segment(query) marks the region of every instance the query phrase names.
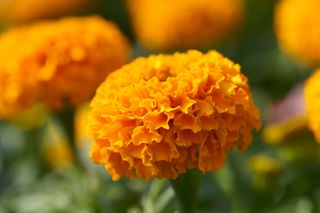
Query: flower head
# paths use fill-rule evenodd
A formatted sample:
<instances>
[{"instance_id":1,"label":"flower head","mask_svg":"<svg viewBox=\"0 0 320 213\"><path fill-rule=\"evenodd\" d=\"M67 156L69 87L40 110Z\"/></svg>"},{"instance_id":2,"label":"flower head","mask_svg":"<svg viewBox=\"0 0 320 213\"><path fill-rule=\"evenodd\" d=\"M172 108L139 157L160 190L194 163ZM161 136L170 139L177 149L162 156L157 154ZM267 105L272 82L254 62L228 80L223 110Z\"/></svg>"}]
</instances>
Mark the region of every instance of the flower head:
<instances>
[{"instance_id":1,"label":"flower head","mask_svg":"<svg viewBox=\"0 0 320 213\"><path fill-rule=\"evenodd\" d=\"M307 112L308 122L309 127L313 132L318 142L320 143L320 87L319 83L320 81L320 70L318 70L306 81L305 88L305 99Z\"/></svg>"},{"instance_id":2,"label":"flower head","mask_svg":"<svg viewBox=\"0 0 320 213\"><path fill-rule=\"evenodd\" d=\"M185 48L191 48L205 45L211 42L218 42L228 35L241 21L243 13L243 0L185 0L181 1L177 0L127 0L129 12L130 12L134 31L135 31L137 38L142 45L149 48L158 49Z\"/></svg>"},{"instance_id":3,"label":"flower head","mask_svg":"<svg viewBox=\"0 0 320 213\"><path fill-rule=\"evenodd\" d=\"M28 0L7 0L5 1L0 1L0 17L14 21L20 22L24 22L42 18L59 16L64 15L82 8L87 5L88 5L89 1L87 0Z\"/></svg>"},{"instance_id":4,"label":"flower head","mask_svg":"<svg viewBox=\"0 0 320 213\"><path fill-rule=\"evenodd\" d=\"M318 14L320 4L320 0L281 0L278 4L275 11L275 29L281 48L287 53L297 59L301 61L310 65L320 65L320 52L318 51L320 48L320 39L319 41L320 33L320 18Z\"/></svg>"},{"instance_id":5,"label":"flower head","mask_svg":"<svg viewBox=\"0 0 320 213\"><path fill-rule=\"evenodd\" d=\"M3 34L0 38L0 87L1 91L0 100L0 116L5 117L16 114L19 110L28 106L35 100L39 100L44 102L50 107L55 108L59 108L67 104L76 105L90 98L98 86L110 72L120 67L126 62L129 51L129 46L127 41L115 25L96 16L91 17L73 18L67 18L56 21L38 23L27 26L23 26L15 28Z\"/></svg>"},{"instance_id":6,"label":"flower head","mask_svg":"<svg viewBox=\"0 0 320 213\"><path fill-rule=\"evenodd\" d=\"M147 58L140 58L109 75L106 80L99 88L91 104L92 110L89 128L93 136L94 142L91 149L91 157L94 162L104 164L111 174L115 181L124 175L131 178L140 177L146 179L153 177L164 178L175 178L188 169L196 168L204 172L217 170L223 166L228 151L234 149L237 145L240 150L245 150L252 140L251 132L253 128L259 129L259 112L252 99L247 79L240 71L240 66L214 51L203 54L197 51L189 51L185 53L177 53L173 55L154 55Z\"/></svg>"}]
</instances>

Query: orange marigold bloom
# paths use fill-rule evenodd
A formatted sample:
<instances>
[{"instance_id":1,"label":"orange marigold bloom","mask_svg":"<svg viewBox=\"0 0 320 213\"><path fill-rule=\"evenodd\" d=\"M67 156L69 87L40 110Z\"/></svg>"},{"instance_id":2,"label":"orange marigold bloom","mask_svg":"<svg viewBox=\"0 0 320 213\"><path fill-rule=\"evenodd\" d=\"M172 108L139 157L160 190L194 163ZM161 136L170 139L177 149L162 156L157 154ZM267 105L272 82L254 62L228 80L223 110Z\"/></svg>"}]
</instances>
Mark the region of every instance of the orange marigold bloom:
<instances>
[{"instance_id":1,"label":"orange marigold bloom","mask_svg":"<svg viewBox=\"0 0 320 213\"><path fill-rule=\"evenodd\" d=\"M52 17L64 15L78 10L90 4L88 0L6 0L4 1L0 1L0 17L3 18L19 22L24 22L33 20L41 18Z\"/></svg>"},{"instance_id":2,"label":"orange marigold bloom","mask_svg":"<svg viewBox=\"0 0 320 213\"><path fill-rule=\"evenodd\" d=\"M320 17L318 13L319 12L320 2L319 0L281 0L276 7L275 14L275 29L280 45L284 52L285 52L297 59L301 61L310 65L320 65L320 52L318 51L320 48Z\"/></svg>"},{"instance_id":3,"label":"orange marigold bloom","mask_svg":"<svg viewBox=\"0 0 320 213\"><path fill-rule=\"evenodd\" d=\"M129 52L129 46L127 40L113 23L104 20L96 15L91 17L73 18L67 18L56 21L38 23L27 26L17 27L3 34L0 38L0 87L1 91L0 100L0 115L4 116L12 114L29 105L34 99L43 101L49 106L53 108L59 108L66 104L76 105L85 100L91 97L98 86L110 72L120 67L126 62Z\"/></svg>"},{"instance_id":4,"label":"orange marigold bloom","mask_svg":"<svg viewBox=\"0 0 320 213\"><path fill-rule=\"evenodd\" d=\"M185 48L190 48L202 46L212 42L218 42L238 26L241 21L243 14L243 0L237 0L182 0L127 0L128 5L128 9L130 13L134 30L138 39L142 45L149 48L158 49Z\"/></svg>"},{"instance_id":5,"label":"orange marigold bloom","mask_svg":"<svg viewBox=\"0 0 320 213\"><path fill-rule=\"evenodd\" d=\"M309 127L313 132L318 142L320 143L320 86L319 81L320 83L320 69L319 69L306 81L305 88L305 97L307 113Z\"/></svg>"},{"instance_id":6,"label":"orange marigold bloom","mask_svg":"<svg viewBox=\"0 0 320 213\"><path fill-rule=\"evenodd\" d=\"M153 177L164 178L175 178L188 169L197 168L203 172L215 171L223 166L227 152L237 146L241 150L245 150L252 140L251 132L253 128L259 129L259 112L252 99L246 76L241 73L239 65L233 62L214 51L210 51L206 55L194 50L186 53L177 53L173 55L154 55L147 58L140 58L109 75L106 80L99 88L91 104L92 109L89 127L93 136L94 142L91 149L91 157L94 162L105 165L115 181L122 176L133 178L138 177L149 179Z\"/></svg>"}]
</instances>

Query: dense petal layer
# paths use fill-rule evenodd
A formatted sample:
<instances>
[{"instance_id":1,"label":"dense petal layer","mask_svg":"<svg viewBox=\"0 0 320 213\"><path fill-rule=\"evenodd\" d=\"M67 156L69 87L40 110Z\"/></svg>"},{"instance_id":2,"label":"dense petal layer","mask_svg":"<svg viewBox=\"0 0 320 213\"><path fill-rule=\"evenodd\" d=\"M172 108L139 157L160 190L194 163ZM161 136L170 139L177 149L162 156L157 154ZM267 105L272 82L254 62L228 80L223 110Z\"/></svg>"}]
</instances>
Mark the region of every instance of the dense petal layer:
<instances>
[{"instance_id":1,"label":"dense petal layer","mask_svg":"<svg viewBox=\"0 0 320 213\"><path fill-rule=\"evenodd\" d=\"M100 86L95 97L91 103L92 109L89 128L94 138L94 142L91 151L91 157L94 162L104 164L116 181L122 176L127 176L131 178L140 177L146 179L153 177L164 178L175 178L180 174L191 168L197 168L204 172L217 170L223 166L228 151L238 146L240 150L245 150L251 141L251 132L253 128L258 129L260 125L259 120L260 114L252 99L246 76L242 74L238 65L214 51L204 54L197 51L190 51L186 53L177 53L173 55L154 55L147 58L140 58L109 75L105 82Z\"/></svg>"}]
</instances>

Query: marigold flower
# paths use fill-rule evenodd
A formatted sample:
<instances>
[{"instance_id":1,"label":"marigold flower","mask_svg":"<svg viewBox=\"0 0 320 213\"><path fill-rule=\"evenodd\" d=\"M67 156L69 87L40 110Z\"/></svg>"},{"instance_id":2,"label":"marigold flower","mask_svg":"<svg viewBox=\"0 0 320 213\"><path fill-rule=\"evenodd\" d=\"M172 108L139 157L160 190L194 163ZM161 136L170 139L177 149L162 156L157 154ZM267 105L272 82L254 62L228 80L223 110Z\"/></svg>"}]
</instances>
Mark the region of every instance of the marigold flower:
<instances>
[{"instance_id":1,"label":"marigold flower","mask_svg":"<svg viewBox=\"0 0 320 213\"><path fill-rule=\"evenodd\" d=\"M275 14L275 29L280 45L284 52L285 52L297 59L301 61L310 65L320 65L320 52L318 51L320 48L320 39L319 41L320 33L320 18L318 14L319 9L320 5L320 1L316 0L281 0L276 7Z\"/></svg>"},{"instance_id":2,"label":"marigold flower","mask_svg":"<svg viewBox=\"0 0 320 213\"><path fill-rule=\"evenodd\" d=\"M59 108L66 104L76 105L92 96L95 90L110 72L120 67L126 62L129 52L129 46L126 39L114 24L96 16L91 17L73 18L67 18L56 21L36 23L29 26L23 26L15 28L3 34L0 38L0 87L1 91L0 102L0 117L14 114L21 109L29 105L34 99L43 101L50 107L55 108Z\"/></svg>"},{"instance_id":3,"label":"marigold flower","mask_svg":"<svg viewBox=\"0 0 320 213\"><path fill-rule=\"evenodd\" d=\"M14 21L21 22L31 21L36 19L43 18L59 16L74 12L84 7L89 4L89 0L53 0L55 1L49 0L8 0L4 1L0 1L0 17Z\"/></svg>"},{"instance_id":4,"label":"marigold flower","mask_svg":"<svg viewBox=\"0 0 320 213\"><path fill-rule=\"evenodd\" d=\"M20 75L16 72L10 69L12 68L5 69L2 65L4 61L0 60L0 114L0 118L5 118L14 117L20 112L27 106L30 106L34 98L35 88L31 83L28 87L24 82L29 81L30 75ZM1 37L0 39L0 58L5 52L5 48L1 48ZM15 64L11 62L7 61L8 63L8 67L12 67L14 69ZM23 79L24 76L27 79Z\"/></svg>"},{"instance_id":5,"label":"marigold flower","mask_svg":"<svg viewBox=\"0 0 320 213\"><path fill-rule=\"evenodd\" d=\"M320 143L320 84L319 86L320 78L320 69L319 69L306 81L305 88L305 97L307 113L308 121L309 128L311 129L315 136L318 142Z\"/></svg>"},{"instance_id":6,"label":"marigold flower","mask_svg":"<svg viewBox=\"0 0 320 213\"><path fill-rule=\"evenodd\" d=\"M221 40L240 24L243 14L243 0L196 0L185 0L181 1L177 0L127 0L129 13L130 13L134 30L138 40L144 46L154 49L190 48L202 46L212 42L217 42Z\"/></svg>"},{"instance_id":7,"label":"marigold flower","mask_svg":"<svg viewBox=\"0 0 320 213\"><path fill-rule=\"evenodd\" d=\"M237 147L241 150L245 150L252 140L251 132L253 128L258 129L260 125L259 120L259 112L252 99L247 79L240 71L240 66L214 51L203 54L197 51L189 51L185 53L177 53L173 55L154 55L147 58L140 58L125 66L109 75L106 80L99 88L91 104L92 109L89 127L93 136L94 142L91 149L91 157L94 162L105 165L106 169L112 174L112 178L116 180L123 176L133 178L138 177L149 179L153 177L164 178L175 178L188 169L196 168L204 172L215 171L223 166L227 152Z\"/></svg>"}]
</instances>

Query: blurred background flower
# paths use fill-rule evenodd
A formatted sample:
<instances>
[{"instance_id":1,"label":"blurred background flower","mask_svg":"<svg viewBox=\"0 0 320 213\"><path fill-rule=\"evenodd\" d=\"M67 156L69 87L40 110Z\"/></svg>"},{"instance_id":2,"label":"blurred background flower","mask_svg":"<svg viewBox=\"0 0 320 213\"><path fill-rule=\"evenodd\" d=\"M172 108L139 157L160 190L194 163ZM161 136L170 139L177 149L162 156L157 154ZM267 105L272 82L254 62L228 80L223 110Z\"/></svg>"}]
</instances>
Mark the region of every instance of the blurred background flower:
<instances>
[{"instance_id":1,"label":"blurred background flower","mask_svg":"<svg viewBox=\"0 0 320 213\"><path fill-rule=\"evenodd\" d=\"M318 15L318 10L320 3L318 0L308 0L304 1L298 0L280 0L276 6L275 15L275 29L279 43L282 48L282 50L301 62L303 62L309 65L318 66L320 63L320 56L319 51L317 51L320 47L320 42L318 38L320 37L320 26L319 28L320 19Z\"/></svg>"},{"instance_id":2,"label":"blurred background flower","mask_svg":"<svg viewBox=\"0 0 320 213\"><path fill-rule=\"evenodd\" d=\"M8 21L21 23L24 22L34 21L38 19L49 18L57 17L65 15L69 15L87 7L91 6L96 1L88 0L57 0L53 1L43 0L2 0L0 3L0 18L5 19Z\"/></svg>"},{"instance_id":3,"label":"blurred background flower","mask_svg":"<svg viewBox=\"0 0 320 213\"><path fill-rule=\"evenodd\" d=\"M281 161L271 157L267 155L256 155L251 158L250 157L249 166L253 173L253 185L257 191L265 195L267 194L274 193L279 190L280 180L280 178L279 178L282 174L284 169Z\"/></svg>"},{"instance_id":4,"label":"blurred background flower","mask_svg":"<svg viewBox=\"0 0 320 213\"><path fill-rule=\"evenodd\" d=\"M54 121L50 121L48 124L44 133L42 149L43 149L44 156L45 162L48 166L53 168L56 169L67 167L74 163L74 161L72 151L70 147L69 146L68 139L63 133L60 126L57 125Z\"/></svg>"},{"instance_id":5,"label":"blurred background flower","mask_svg":"<svg viewBox=\"0 0 320 213\"><path fill-rule=\"evenodd\" d=\"M318 70L306 81L305 92L305 97L307 112L308 121L310 129L312 130L318 142L320 143L320 119L319 115L320 105L320 83L319 85L320 79L320 70Z\"/></svg>"},{"instance_id":6,"label":"blurred background flower","mask_svg":"<svg viewBox=\"0 0 320 213\"><path fill-rule=\"evenodd\" d=\"M127 0L128 9L135 34L139 43L143 46L151 49L168 50L176 48L195 48L208 46L208 44L220 42L228 37L232 37L231 34L236 28L239 28L243 18L244 9L243 0L197 0L199 1L187 0L182 1L176 0L172 1L168 0L158 1L160 0Z\"/></svg>"},{"instance_id":7,"label":"blurred background flower","mask_svg":"<svg viewBox=\"0 0 320 213\"><path fill-rule=\"evenodd\" d=\"M274 103L272 107L269 108L266 112L267 116L266 120L266 125L264 129L263 135L266 142L270 144L278 144L284 141L287 136L300 130L305 128L307 124L306 111L304 97L304 84L299 84L293 88L285 98L277 103Z\"/></svg>"},{"instance_id":8,"label":"blurred background flower","mask_svg":"<svg viewBox=\"0 0 320 213\"><path fill-rule=\"evenodd\" d=\"M113 23L104 20L97 16L89 16L91 17L67 18L55 21L51 21L16 27L2 34L0 38L0 55L2 59L0 63L0 76L1 88L3 92L0 102L0 117L11 117L16 116L21 111L29 106L35 101L42 101L51 108L61 108L66 105L76 105L91 98L97 87L105 78L110 72L120 67L127 61L129 53L129 44L125 37Z\"/></svg>"}]
</instances>

